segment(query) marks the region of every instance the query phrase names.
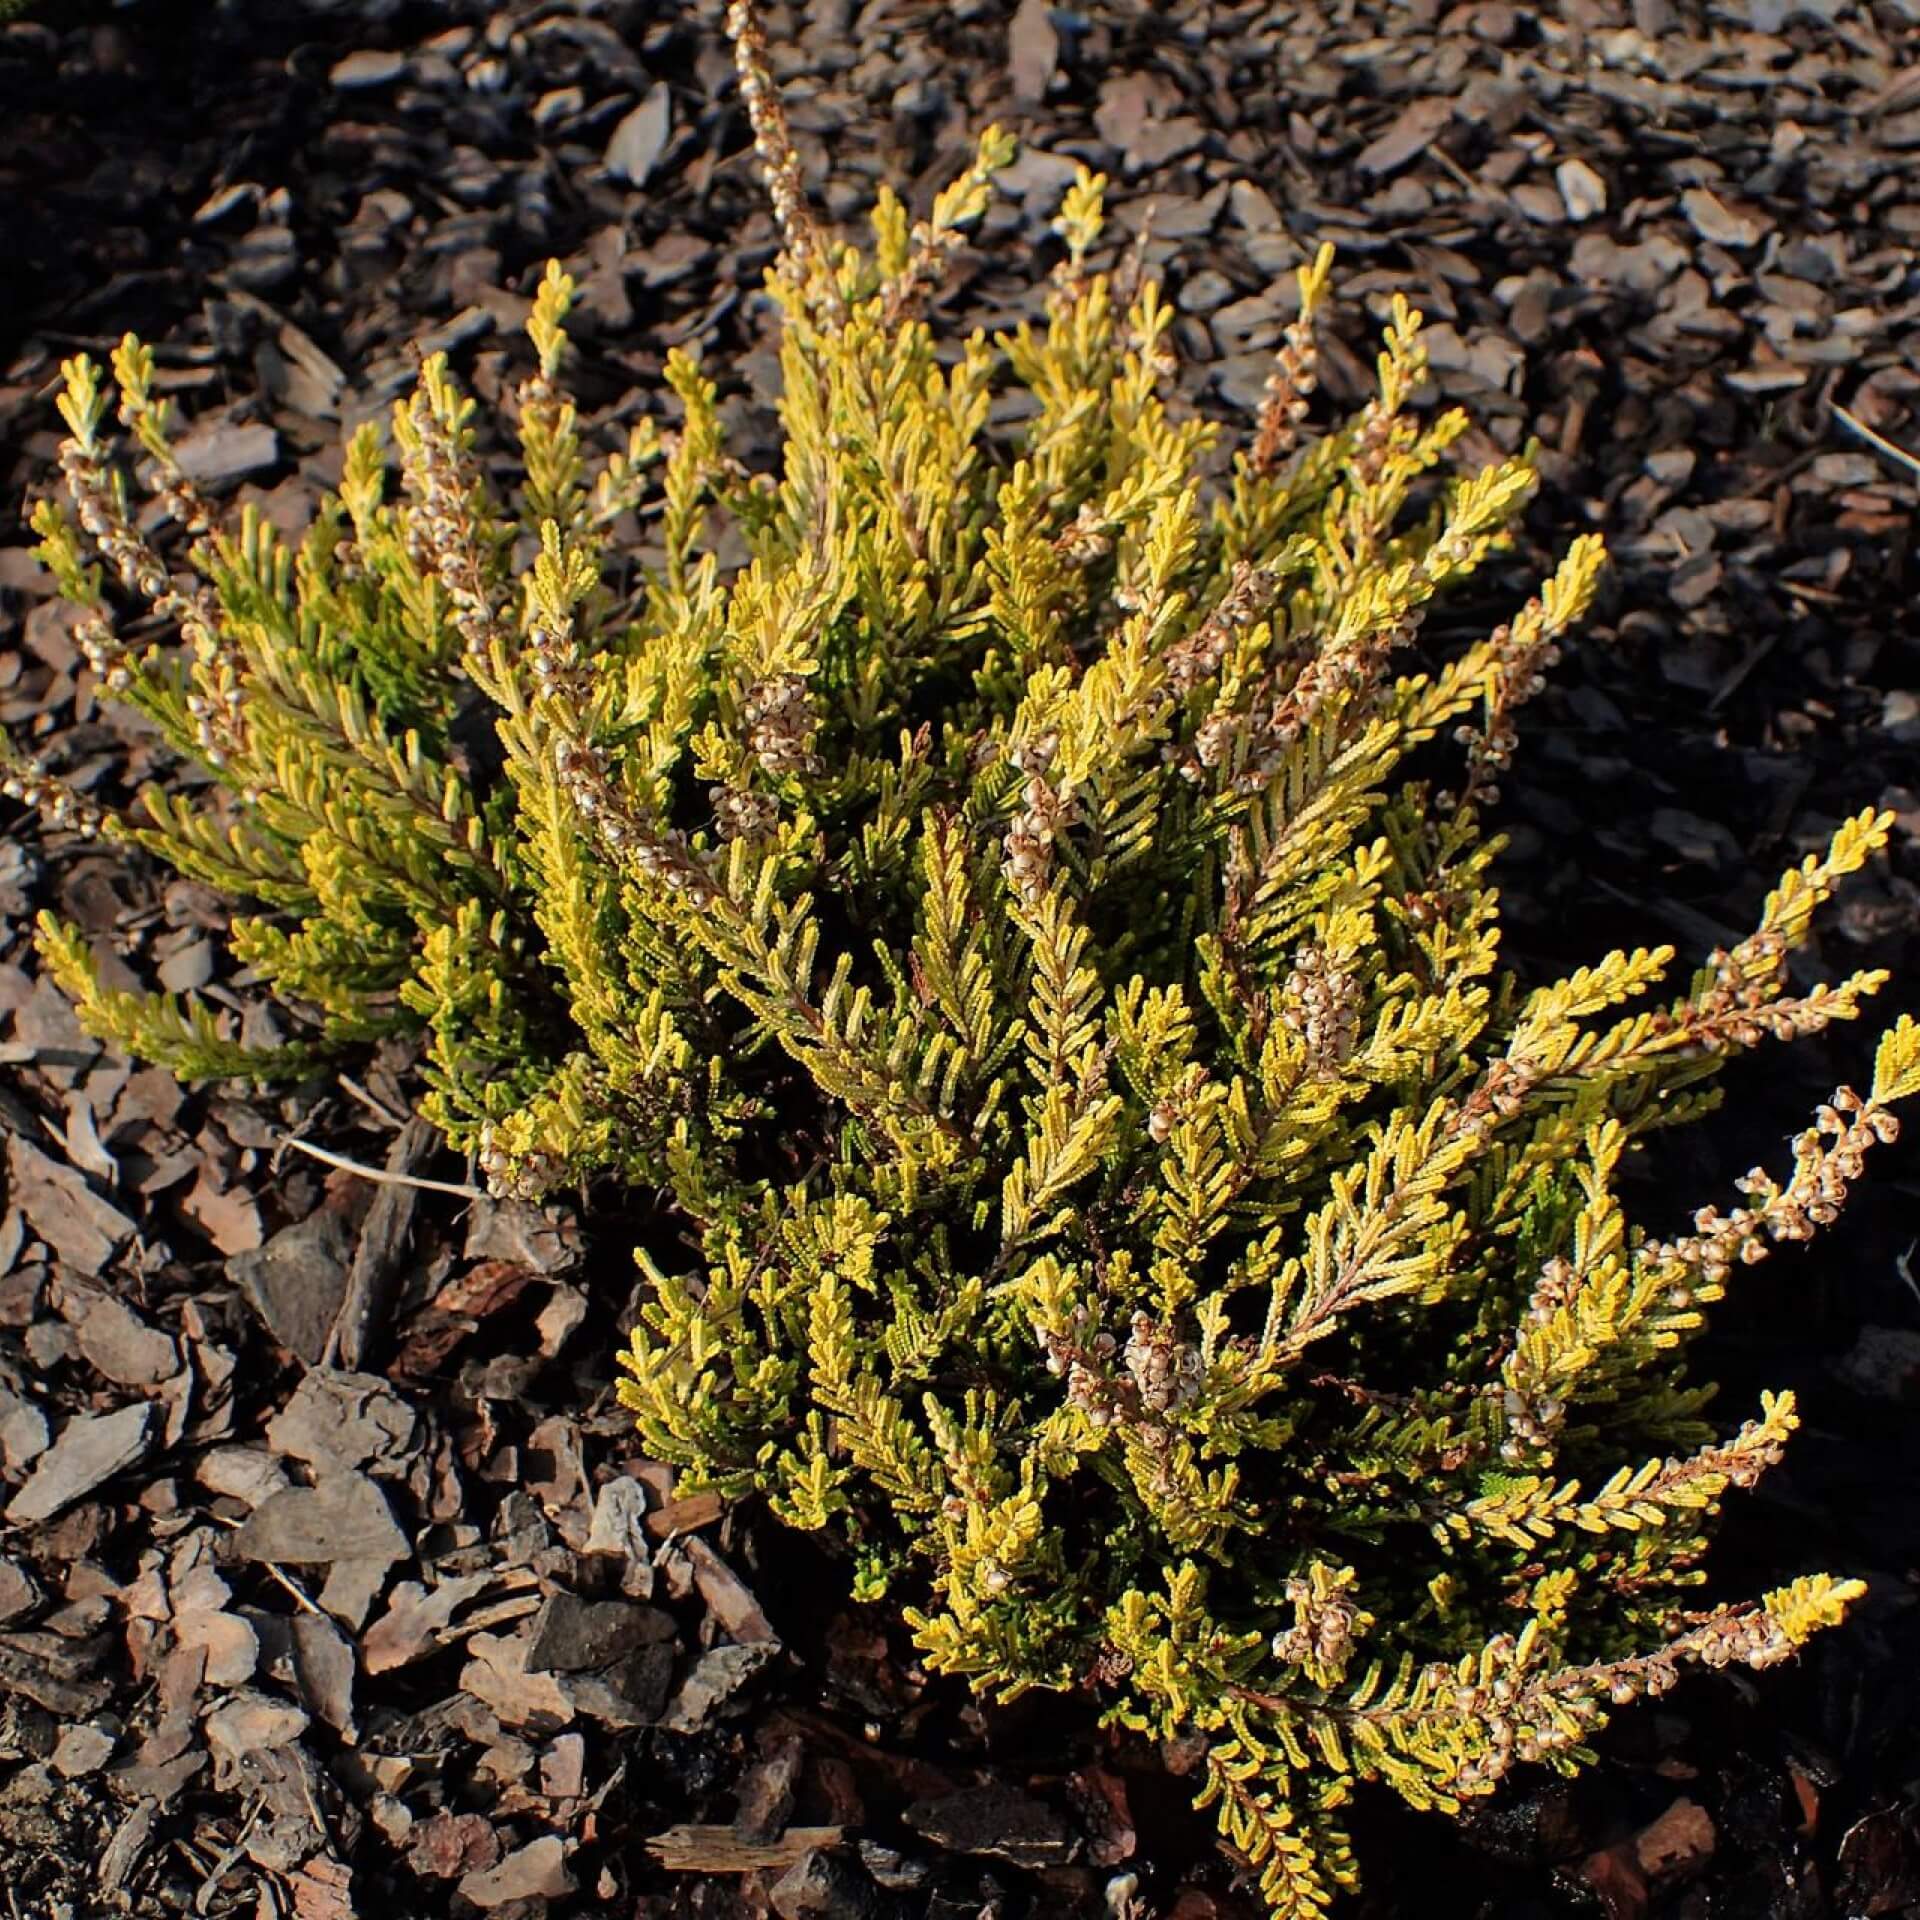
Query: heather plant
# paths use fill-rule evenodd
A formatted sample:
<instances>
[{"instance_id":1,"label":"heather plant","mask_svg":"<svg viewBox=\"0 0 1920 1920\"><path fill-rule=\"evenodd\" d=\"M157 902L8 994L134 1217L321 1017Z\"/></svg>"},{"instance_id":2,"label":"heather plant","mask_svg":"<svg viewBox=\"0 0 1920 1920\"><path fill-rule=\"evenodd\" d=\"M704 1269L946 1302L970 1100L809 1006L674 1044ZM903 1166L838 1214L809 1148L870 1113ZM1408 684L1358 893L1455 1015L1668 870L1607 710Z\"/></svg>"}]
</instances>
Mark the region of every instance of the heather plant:
<instances>
[{"instance_id":1,"label":"heather plant","mask_svg":"<svg viewBox=\"0 0 1920 1920\"><path fill-rule=\"evenodd\" d=\"M1586 536L1507 625L1424 669L1414 646L1428 605L1504 546L1534 483L1526 459L1456 469L1462 415L1415 410L1425 365L1418 316L1395 301L1366 406L1323 432L1307 428L1329 258L1313 260L1247 444L1215 466L1216 429L1171 401L1170 312L1149 278L1096 271L1104 183L1084 171L1065 197L1044 317L994 337L942 338L923 316L1010 146L998 132L917 224L883 187L863 253L811 216L751 12L729 20L784 243L767 281L783 318L780 465L755 473L727 452L712 375L671 357L679 423L593 460L563 378L571 281L552 266L535 298L510 491L485 466L477 410L436 355L391 423L351 437L339 488L295 547L251 513L224 527L181 472L146 348L66 366L65 507L41 503L34 521L96 675L199 772L113 819L22 762L11 786L72 824L128 838L236 899L232 953L291 1010L285 1047L250 1048L204 1003L110 989L79 932L47 920L43 951L93 1031L191 1078L277 1075L397 1032L417 1038L426 1113L502 1193L584 1186L646 1198L645 1298L621 1386L646 1448L690 1478L844 1543L853 1591L898 1608L926 1662L994 1697L1084 1689L1117 1725L1203 1753L1200 1794L1280 1917L1316 1914L1355 1874L1341 1809L1362 1781L1452 1811L1528 1761L1571 1772L1611 1710L1670 1688L1684 1664L1773 1666L1862 1592L1817 1572L1750 1603L1704 1598L1702 1558L1719 1501L1773 1464L1796 1423L1784 1393L1728 1435L1687 1373L1689 1345L1742 1266L1832 1220L1897 1100L1920 1089L1920 1028L1904 1018L1881 1040L1869 1092L1836 1091L1776 1176L1749 1173L1740 1205L1638 1226L1622 1214L1618 1176L1649 1132L1698 1116L1734 1055L1856 1017L1879 974L1790 992L1786 966L1823 902L1884 843L1888 817L1863 813L1780 881L1751 935L1666 988L1672 951L1643 947L1532 987L1502 967L1487 810L1514 745L1513 718L1594 594L1603 554ZM193 551L178 575L142 531L109 437L116 416ZM119 624L128 597L164 617L161 641Z\"/></svg>"}]
</instances>

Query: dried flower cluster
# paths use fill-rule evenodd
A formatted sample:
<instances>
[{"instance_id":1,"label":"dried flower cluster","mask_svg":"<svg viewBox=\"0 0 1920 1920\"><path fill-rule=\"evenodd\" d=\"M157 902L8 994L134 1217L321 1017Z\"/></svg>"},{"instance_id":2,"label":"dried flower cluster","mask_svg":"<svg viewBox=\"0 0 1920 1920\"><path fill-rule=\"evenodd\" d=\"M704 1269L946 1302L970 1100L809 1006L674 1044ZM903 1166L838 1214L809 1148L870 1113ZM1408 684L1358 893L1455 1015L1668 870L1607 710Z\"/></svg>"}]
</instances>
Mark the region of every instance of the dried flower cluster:
<instances>
[{"instance_id":1,"label":"dried flower cluster","mask_svg":"<svg viewBox=\"0 0 1920 1920\"><path fill-rule=\"evenodd\" d=\"M1285 329L1276 362L1266 382L1249 458L1255 472L1270 475L1297 449L1318 383L1317 353L1313 326L1329 285L1333 257L1331 248L1322 248L1311 271L1300 277L1300 311Z\"/></svg>"},{"instance_id":2,"label":"dried flower cluster","mask_svg":"<svg viewBox=\"0 0 1920 1920\"><path fill-rule=\"evenodd\" d=\"M77 833L83 838L92 839L101 831L106 819L104 811L68 783L51 774L36 762L8 755L0 758L0 794L39 813L52 829Z\"/></svg>"},{"instance_id":3,"label":"dried flower cluster","mask_svg":"<svg viewBox=\"0 0 1920 1920\"><path fill-rule=\"evenodd\" d=\"M563 381L570 279L550 269L528 328L537 363L511 415L525 483L508 499L489 486L473 405L438 358L396 412L397 489L377 432L351 439L338 492L292 554L255 518L221 531L179 483L136 342L115 358L126 411L159 487L197 537L190 588L132 531L92 364L68 367L67 509L38 509L43 554L90 623L96 670L213 783L108 824L239 899L234 954L292 1008L302 1042L268 1056L237 1043L209 1004L107 988L83 935L49 922L45 950L91 1028L194 1077L282 1072L402 1030L419 1046L425 1111L503 1193L598 1181L670 1204L640 1252L649 1280L622 1387L645 1447L702 1482L844 1542L856 1592L895 1596L927 1662L992 1694L1096 1687L1113 1719L1183 1754L1277 1916L1316 1916L1355 1872L1340 1809L1358 1780L1446 1811L1528 1761L1573 1770L1610 1711L1671 1686L1682 1664L1769 1666L1840 1615L1858 1587L1816 1574L1755 1602L1702 1607L1694 1591L1717 1503L1772 1464L1795 1424L1784 1396L1726 1439L1685 1377L1689 1342L1742 1265L1827 1223L1920 1077L1920 1026L1893 1027L1864 1094L1840 1091L1795 1145L1792 1171L1663 1239L1622 1217L1618 1171L1736 1053L1858 1015L1878 976L1790 993L1784 959L1889 826L1867 813L1781 880L1752 935L1665 991L1666 949L1626 952L1529 991L1503 972L1482 808L1514 749L1512 717L1594 595L1602 553L1584 538L1516 619L1426 674L1401 669L1428 605L1500 547L1533 482L1524 460L1454 471L1463 417L1423 407L1418 316L1397 305L1368 407L1309 435L1313 323L1329 281L1316 260L1250 446L1208 483L1214 431L1171 398L1168 306L1102 268L1102 181L1077 179L1055 223L1065 252L1041 324L939 350L924 313L1008 146L999 134L918 227L883 193L869 255L828 236L808 209L757 22L734 4L742 91L787 247L768 284L783 310L781 469L750 476L725 451L713 381L678 353L666 369L683 418L591 467ZM178 624L184 644L119 652L107 583ZM1459 728L1468 775L1442 807L1408 757ZM653 485L640 592L612 531ZM728 575L704 535L719 504L751 554ZM990 425L1007 384L1031 397L1012 443ZM10 793L71 808L45 774L19 770ZM493 723L499 768L476 769L474 715Z\"/></svg>"}]
</instances>

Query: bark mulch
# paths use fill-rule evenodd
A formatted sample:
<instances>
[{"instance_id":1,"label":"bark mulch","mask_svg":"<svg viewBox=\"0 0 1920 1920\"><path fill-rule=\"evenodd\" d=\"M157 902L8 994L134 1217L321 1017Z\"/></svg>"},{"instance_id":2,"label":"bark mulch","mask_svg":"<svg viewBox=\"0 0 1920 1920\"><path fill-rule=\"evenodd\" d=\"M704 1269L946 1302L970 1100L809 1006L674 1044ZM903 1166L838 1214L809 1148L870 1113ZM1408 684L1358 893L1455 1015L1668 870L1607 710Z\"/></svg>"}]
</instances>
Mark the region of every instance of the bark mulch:
<instances>
[{"instance_id":1,"label":"bark mulch","mask_svg":"<svg viewBox=\"0 0 1920 1920\"><path fill-rule=\"evenodd\" d=\"M202 991L260 1034L273 1018L220 958L222 903L203 890L10 815L0 870L0 1877L15 1915L993 1915L1236 1916L1254 1912L1156 1757L1102 1737L1076 1703L988 1715L920 1672L887 1623L845 1609L836 1565L698 1497L635 1452L610 1390L610 1352L636 1307L623 1223L368 1179L312 1152L459 1189L468 1179L408 1117L411 1060L397 1049L288 1095L181 1089L88 1043L31 953L32 914L47 904L84 924L124 976ZM1465 401L1483 454L1537 436L1547 485L1513 566L1443 618L1459 634L1499 617L1573 530L1604 530L1617 560L1605 605L1532 713L1503 807L1513 951L1534 968L1655 937L1700 954L1744 928L1774 874L1866 803L1899 814L1894 853L1830 915L1813 967L1884 962L1920 982L1920 661L1908 612L1913 475L1838 419L1920 444L1920 9L1907 0L1579 0L1537 13L1502 3L822 0L769 12L803 150L828 213L851 219L884 176L922 204L990 117L1026 144L945 305L971 322L1025 312L1056 198L1080 159L1114 175L1120 224L1174 289L1187 404L1244 419L1291 310L1293 267L1332 239L1345 301L1325 350L1332 403L1360 393L1372 329L1401 290L1430 316L1435 403ZM0 315L0 502L47 483L58 359L137 328L155 344L204 485L294 528L337 473L341 428L382 411L436 346L488 400L519 376L530 279L553 252L582 279L580 391L597 434L655 406L671 346L706 352L748 445L770 445L774 367L758 277L771 251L716 4L45 4L0 32L0 181L11 281ZM1818 1565L1868 1576L1873 1599L1789 1674L1698 1682L1620 1724L1580 1784L1526 1780L1457 1829L1365 1802L1366 1914L1728 1919L1920 1913L1920 1517L1912 1436L1920 1376L1912 1146L1885 1155L1842 1228L1744 1279L1709 1353L1732 1416L1761 1384L1795 1386L1808 1423L1787 1467L1733 1513L1716 1576L1747 1589ZM150 739L102 708L13 518L0 525L0 722L103 797L168 774ZM1846 1033L1750 1066L1726 1112L1643 1176L1648 1216L1674 1219L1780 1140L1864 1051Z\"/></svg>"}]
</instances>

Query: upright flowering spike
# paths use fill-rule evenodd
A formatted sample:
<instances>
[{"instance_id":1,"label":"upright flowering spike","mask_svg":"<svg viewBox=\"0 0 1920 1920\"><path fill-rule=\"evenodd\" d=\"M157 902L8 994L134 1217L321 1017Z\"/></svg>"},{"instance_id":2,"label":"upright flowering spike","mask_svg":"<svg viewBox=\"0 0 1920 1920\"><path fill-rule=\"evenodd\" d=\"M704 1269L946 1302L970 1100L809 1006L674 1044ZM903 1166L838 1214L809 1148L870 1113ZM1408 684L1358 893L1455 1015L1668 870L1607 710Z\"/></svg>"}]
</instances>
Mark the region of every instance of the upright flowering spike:
<instances>
[{"instance_id":1,"label":"upright flowering spike","mask_svg":"<svg viewBox=\"0 0 1920 1920\"><path fill-rule=\"evenodd\" d=\"M843 305L831 281L832 264L822 235L807 200L803 172L777 84L771 72L768 44L753 0L729 0L724 22L733 46L740 87L765 185L784 242L782 266L804 293L820 292L837 318Z\"/></svg>"}]
</instances>

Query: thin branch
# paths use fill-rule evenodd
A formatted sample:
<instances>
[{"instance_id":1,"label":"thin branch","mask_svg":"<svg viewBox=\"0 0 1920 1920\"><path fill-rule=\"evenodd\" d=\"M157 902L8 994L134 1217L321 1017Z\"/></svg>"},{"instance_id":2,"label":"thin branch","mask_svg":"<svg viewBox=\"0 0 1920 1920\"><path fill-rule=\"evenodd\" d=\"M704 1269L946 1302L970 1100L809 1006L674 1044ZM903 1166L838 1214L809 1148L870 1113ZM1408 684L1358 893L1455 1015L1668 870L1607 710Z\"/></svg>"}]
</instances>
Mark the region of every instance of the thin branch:
<instances>
[{"instance_id":1,"label":"thin branch","mask_svg":"<svg viewBox=\"0 0 1920 1920\"><path fill-rule=\"evenodd\" d=\"M1833 415L1858 436L1878 451L1916 475L1920 475L1920 458L1900 447L1877 432L1844 407L1834 403L1831 408Z\"/></svg>"},{"instance_id":2,"label":"thin branch","mask_svg":"<svg viewBox=\"0 0 1920 1920\"><path fill-rule=\"evenodd\" d=\"M336 1077L343 1090L362 1103L393 1131L404 1129L409 1116L404 1111L398 1111L346 1073L341 1071Z\"/></svg>"},{"instance_id":3,"label":"thin branch","mask_svg":"<svg viewBox=\"0 0 1920 1920\"><path fill-rule=\"evenodd\" d=\"M281 1144L299 1151L318 1161L376 1183L447 1194L473 1200L483 1200L489 1197L484 1190L469 1184L437 1181L371 1167L297 1137L289 1135L283 1137Z\"/></svg>"},{"instance_id":4,"label":"thin branch","mask_svg":"<svg viewBox=\"0 0 1920 1920\"><path fill-rule=\"evenodd\" d=\"M300 1608L309 1613L320 1615L323 1611L295 1581L290 1578L281 1567L271 1562L258 1562L263 1570L286 1590ZM242 1520L217 1513L212 1516L218 1522L236 1530L246 1523Z\"/></svg>"}]
</instances>

